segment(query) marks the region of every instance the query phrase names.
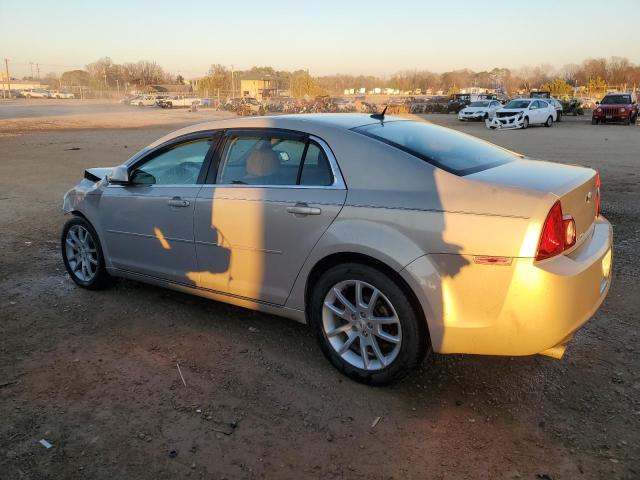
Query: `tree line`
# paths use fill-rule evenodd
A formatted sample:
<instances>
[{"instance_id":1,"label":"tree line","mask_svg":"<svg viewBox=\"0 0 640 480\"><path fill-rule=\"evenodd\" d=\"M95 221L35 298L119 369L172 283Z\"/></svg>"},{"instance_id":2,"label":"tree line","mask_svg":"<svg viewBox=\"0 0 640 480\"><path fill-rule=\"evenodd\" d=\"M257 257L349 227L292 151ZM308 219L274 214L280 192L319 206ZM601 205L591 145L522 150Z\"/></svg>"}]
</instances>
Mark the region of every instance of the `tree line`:
<instances>
[{"instance_id":1,"label":"tree line","mask_svg":"<svg viewBox=\"0 0 640 480\"><path fill-rule=\"evenodd\" d=\"M558 94L569 94L576 86L586 86L593 90L605 90L609 86L624 88L640 87L640 66L623 57L589 58L578 64L569 64L557 69L550 65L529 66L517 69L499 68L478 72L468 69L462 69L439 73L423 70L403 70L386 77L369 75L338 75L312 76L308 70L277 70L269 66L255 66L247 70L232 71L224 65L213 64L206 75L198 80L196 87L200 94L214 95L219 91L227 95L231 92L240 93L240 79L248 76L255 77L272 78L280 90L288 90L296 97L343 93L345 89L364 88L368 91L377 87L398 89L402 92L413 91L451 93L462 87L501 88L510 93L544 87ZM169 73L155 62L144 60L130 63L116 64L107 56L87 65L85 69L66 71L59 77L49 73L50 81L65 86L86 86L95 90L140 89L150 85L183 83L184 78Z\"/></svg>"}]
</instances>

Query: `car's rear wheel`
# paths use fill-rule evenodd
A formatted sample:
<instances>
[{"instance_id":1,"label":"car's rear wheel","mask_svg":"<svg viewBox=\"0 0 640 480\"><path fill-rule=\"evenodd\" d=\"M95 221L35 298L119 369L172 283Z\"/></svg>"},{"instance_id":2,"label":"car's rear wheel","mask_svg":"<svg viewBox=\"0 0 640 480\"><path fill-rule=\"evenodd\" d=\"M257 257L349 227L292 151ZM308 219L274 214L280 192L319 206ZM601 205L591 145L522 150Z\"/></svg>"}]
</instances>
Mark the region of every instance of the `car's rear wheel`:
<instances>
[{"instance_id":1,"label":"car's rear wheel","mask_svg":"<svg viewBox=\"0 0 640 480\"><path fill-rule=\"evenodd\" d=\"M74 282L81 287L93 290L101 289L109 286L111 279L106 270L102 249L96 232L89 222L80 216L75 216L64 224L61 239L61 248L63 260L67 271Z\"/></svg>"},{"instance_id":2,"label":"car's rear wheel","mask_svg":"<svg viewBox=\"0 0 640 480\"><path fill-rule=\"evenodd\" d=\"M529 121L528 117L526 117L523 119L523 123L522 127L523 129L527 129L529 125Z\"/></svg>"},{"instance_id":3,"label":"car's rear wheel","mask_svg":"<svg viewBox=\"0 0 640 480\"><path fill-rule=\"evenodd\" d=\"M561 112L557 112L557 118L556 122L561 122L562 120L563 113Z\"/></svg>"},{"instance_id":4,"label":"car's rear wheel","mask_svg":"<svg viewBox=\"0 0 640 480\"><path fill-rule=\"evenodd\" d=\"M549 116L546 121L544 125L546 126L544 127L551 127L553 124L553 120L552 116Z\"/></svg>"},{"instance_id":5,"label":"car's rear wheel","mask_svg":"<svg viewBox=\"0 0 640 480\"><path fill-rule=\"evenodd\" d=\"M373 385L387 384L403 377L420 363L430 348L426 325L403 290L385 274L369 266L354 263L336 266L324 273L315 285L311 296L310 321L311 327L324 354L337 369L354 380Z\"/></svg>"},{"instance_id":6,"label":"car's rear wheel","mask_svg":"<svg viewBox=\"0 0 640 480\"><path fill-rule=\"evenodd\" d=\"M592 118L591 123L592 125L596 125L598 124L598 120L594 118Z\"/></svg>"}]
</instances>

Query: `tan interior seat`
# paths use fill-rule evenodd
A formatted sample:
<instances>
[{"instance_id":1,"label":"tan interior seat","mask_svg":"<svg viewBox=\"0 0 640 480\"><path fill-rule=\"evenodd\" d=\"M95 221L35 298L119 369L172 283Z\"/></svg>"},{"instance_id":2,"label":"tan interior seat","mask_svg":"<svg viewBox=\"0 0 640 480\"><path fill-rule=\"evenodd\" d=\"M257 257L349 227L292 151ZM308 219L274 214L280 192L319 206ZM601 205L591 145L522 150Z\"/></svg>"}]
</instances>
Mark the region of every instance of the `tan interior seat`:
<instances>
[{"instance_id":1,"label":"tan interior seat","mask_svg":"<svg viewBox=\"0 0 640 480\"><path fill-rule=\"evenodd\" d=\"M246 167L247 177L261 177L274 175L278 172L280 165L279 159L277 153L267 146L255 150L248 156L246 163Z\"/></svg>"}]
</instances>

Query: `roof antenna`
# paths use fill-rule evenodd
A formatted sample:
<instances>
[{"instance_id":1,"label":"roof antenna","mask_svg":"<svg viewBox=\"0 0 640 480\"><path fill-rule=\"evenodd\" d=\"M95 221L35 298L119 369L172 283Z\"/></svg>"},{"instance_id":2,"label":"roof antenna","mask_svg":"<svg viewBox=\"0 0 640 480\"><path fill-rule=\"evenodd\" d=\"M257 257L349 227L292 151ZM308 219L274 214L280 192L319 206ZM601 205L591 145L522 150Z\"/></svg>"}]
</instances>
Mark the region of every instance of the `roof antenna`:
<instances>
[{"instance_id":1,"label":"roof antenna","mask_svg":"<svg viewBox=\"0 0 640 480\"><path fill-rule=\"evenodd\" d=\"M382 122L384 119L384 117L388 107L388 105L385 105L385 107L381 113L372 114L370 117L374 119L380 120Z\"/></svg>"}]
</instances>

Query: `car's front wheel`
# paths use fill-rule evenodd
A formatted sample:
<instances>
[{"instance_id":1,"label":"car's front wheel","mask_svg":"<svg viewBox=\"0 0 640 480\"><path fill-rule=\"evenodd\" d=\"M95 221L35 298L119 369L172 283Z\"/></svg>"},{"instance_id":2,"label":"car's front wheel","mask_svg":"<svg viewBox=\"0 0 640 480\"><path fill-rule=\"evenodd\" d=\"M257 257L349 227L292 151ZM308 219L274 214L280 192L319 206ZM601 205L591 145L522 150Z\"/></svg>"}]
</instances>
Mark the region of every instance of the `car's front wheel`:
<instances>
[{"instance_id":1,"label":"car's front wheel","mask_svg":"<svg viewBox=\"0 0 640 480\"><path fill-rule=\"evenodd\" d=\"M337 369L354 380L373 385L387 384L403 377L420 363L431 348L426 325L403 290L384 273L366 265L352 263L336 266L324 273L315 285L311 296L310 321L311 327L324 354Z\"/></svg>"},{"instance_id":2,"label":"car's front wheel","mask_svg":"<svg viewBox=\"0 0 640 480\"><path fill-rule=\"evenodd\" d=\"M522 128L525 129L527 129L529 125L529 121L528 117L525 117L523 120Z\"/></svg>"},{"instance_id":3,"label":"car's front wheel","mask_svg":"<svg viewBox=\"0 0 640 480\"><path fill-rule=\"evenodd\" d=\"M91 224L81 216L75 216L64 224L61 239L61 248L63 260L67 271L74 282L81 287L93 290L101 289L109 286L111 279L106 270L102 249L97 234Z\"/></svg>"},{"instance_id":4,"label":"car's front wheel","mask_svg":"<svg viewBox=\"0 0 640 480\"><path fill-rule=\"evenodd\" d=\"M551 127L553 124L553 120L552 116L549 116L546 121L544 125L546 126L544 127Z\"/></svg>"}]
</instances>

